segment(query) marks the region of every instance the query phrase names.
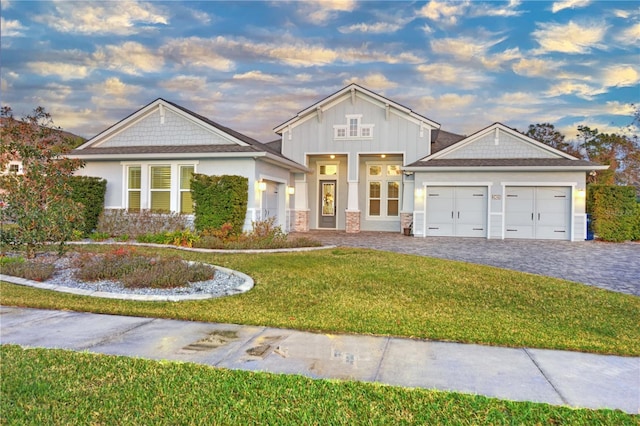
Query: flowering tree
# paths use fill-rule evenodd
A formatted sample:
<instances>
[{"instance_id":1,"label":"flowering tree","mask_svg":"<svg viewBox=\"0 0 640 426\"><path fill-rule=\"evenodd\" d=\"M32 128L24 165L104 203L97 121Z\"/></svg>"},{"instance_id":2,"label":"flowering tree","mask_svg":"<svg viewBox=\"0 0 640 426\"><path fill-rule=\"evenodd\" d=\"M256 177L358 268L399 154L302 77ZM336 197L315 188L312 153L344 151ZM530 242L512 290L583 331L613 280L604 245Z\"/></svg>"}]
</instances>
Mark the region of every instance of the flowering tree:
<instances>
[{"instance_id":1,"label":"flowering tree","mask_svg":"<svg viewBox=\"0 0 640 426\"><path fill-rule=\"evenodd\" d=\"M22 173L9 173L3 176L0 182L0 196L5 204L3 215L16 223L17 227L13 230L15 241L25 249L28 258L35 257L35 250L47 242L59 243L62 251L65 242L71 238L74 230L82 226L82 205L72 201L69 197L71 189L68 182L74 171L83 166L81 161L64 157L71 149L71 140L58 128L54 127L50 114L41 107L36 108L31 114L19 120L14 119L11 108L4 106L0 112L0 171L5 171L10 160L18 160L22 161Z\"/></svg>"}]
</instances>

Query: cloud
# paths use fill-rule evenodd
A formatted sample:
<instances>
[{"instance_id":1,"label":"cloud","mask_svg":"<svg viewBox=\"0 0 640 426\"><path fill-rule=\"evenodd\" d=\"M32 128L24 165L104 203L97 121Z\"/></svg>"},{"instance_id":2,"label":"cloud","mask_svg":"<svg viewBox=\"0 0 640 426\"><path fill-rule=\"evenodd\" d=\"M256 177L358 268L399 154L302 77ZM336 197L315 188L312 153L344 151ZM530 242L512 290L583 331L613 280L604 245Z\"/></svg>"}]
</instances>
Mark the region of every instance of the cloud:
<instances>
[{"instance_id":1,"label":"cloud","mask_svg":"<svg viewBox=\"0 0 640 426\"><path fill-rule=\"evenodd\" d=\"M491 2L479 2L473 3L473 8L471 12L471 16L489 16L508 17L519 16L524 12L516 9L522 2L519 0L510 0L508 4Z\"/></svg>"},{"instance_id":2,"label":"cloud","mask_svg":"<svg viewBox=\"0 0 640 426\"><path fill-rule=\"evenodd\" d=\"M146 73L159 71L164 66L164 58L141 44L133 41L129 41L119 46L113 45L109 45L98 49L93 55L93 61L105 69L114 70L133 75L139 75Z\"/></svg>"},{"instance_id":3,"label":"cloud","mask_svg":"<svg viewBox=\"0 0 640 426\"><path fill-rule=\"evenodd\" d=\"M591 2L591 0L564 0L558 1L553 3L552 8L551 6L552 13L556 13L562 10L567 9L572 9L584 7L588 6Z\"/></svg>"},{"instance_id":4,"label":"cloud","mask_svg":"<svg viewBox=\"0 0 640 426\"><path fill-rule=\"evenodd\" d=\"M329 20L333 19L341 12L351 12L356 8L357 4L355 0L309 0L297 3L299 6L298 13L304 20L319 25L326 24Z\"/></svg>"},{"instance_id":5,"label":"cloud","mask_svg":"<svg viewBox=\"0 0 640 426\"><path fill-rule=\"evenodd\" d=\"M481 63L486 69L496 70L500 69L504 63L522 57L518 48L508 49L502 52L491 54L487 52L494 46L504 41L504 38L493 40L479 40L476 38L464 37L458 38L448 38L433 40L430 43L432 51L437 54L451 56L459 61Z\"/></svg>"},{"instance_id":6,"label":"cloud","mask_svg":"<svg viewBox=\"0 0 640 426\"><path fill-rule=\"evenodd\" d=\"M637 23L622 31L616 36L616 40L626 45L630 48L637 49L637 46L640 41L640 23Z\"/></svg>"},{"instance_id":7,"label":"cloud","mask_svg":"<svg viewBox=\"0 0 640 426\"><path fill-rule=\"evenodd\" d=\"M418 15L436 22L447 25L453 25L457 23L457 19L459 15L463 15L469 5L469 1L453 2L432 0L418 11Z\"/></svg>"},{"instance_id":8,"label":"cloud","mask_svg":"<svg viewBox=\"0 0 640 426\"><path fill-rule=\"evenodd\" d=\"M536 53L553 52L551 51L573 54L582 54L589 53L593 47L604 48L605 46L601 44L607 30L607 26L603 23L594 23L581 25L569 20L567 25L552 23L538 23L537 28L532 34L540 46Z\"/></svg>"},{"instance_id":9,"label":"cloud","mask_svg":"<svg viewBox=\"0 0 640 426\"><path fill-rule=\"evenodd\" d=\"M580 98L588 100L592 100L595 96L606 92L607 91L603 88L591 86L584 83L571 81L567 80L568 81L562 81L549 88L545 93L546 96L551 97L555 97L565 95L574 95Z\"/></svg>"},{"instance_id":10,"label":"cloud","mask_svg":"<svg viewBox=\"0 0 640 426\"><path fill-rule=\"evenodd\" d=\"M555 73L562 64L563 63L556 60L548 60L536 58L529 59L525 58L521 58L520 60L512 65L513 71L517 74L528 77L533 77L552 78L556 75Z\"/></svg>"},{"instance_id":11,"label":"cloud","mask_svg":"<svg viewBox=\"0 0 640 426\"><path fill-rule=\"evenodd\" d=\"M358 32L363 33L371 33L375 34L386 33L393 33L404 27L401 25L396 23L384 22L377 22L372 24L363 23L353 24L349 26L343 26L338 28L339 31L346 34Z\"/></svg>"},{"instance_id":12,"label":"cloud","mask_svg":"<svg viewBox=\"0 0 640 426\"><path fill-rule=\"evenodd\" d=\"M177 92L202 92L206 90L207 85L207 81L205 77L198 76L178 75L168 80L164 80L159 83L161 87L167 90Z\"/></svg>"},{"instance_id":13,"label":"cloud","mask_svg":"<svg viewBox=\"0 0 640 426\"><path fill-rule=\"evenodd\" d=\"M417 66L417 70L422 76L424 80L431 84L439 83L465 89L474 89L481 86L490 80L488 77L475 69L456 66L446 63L435 63L431 64L425 64Z\"/></svg>"},{"instance_id":14,"label":"cloud","mask_svg":"<svg viewBox=\"0 0 640 426\"><path fill-rule=\"evenodd\" d=\"M640 74L633 66L621 64L622 65L616 65L605 68L603 72L603 85L607 87L630 87L640 83Z\"/></svg>"},{"instance_id":15,"label":"cloud","mask_svg":"<svg viewBox=\"0 0 640 426\"><path fill-rule=\"evenodd\" d=\"M37 22L42 23L62 33L87 34L105 34L132 35L144 30L155 29L158 24L168 25L168 15L150 3L140 2L132 0L113 2L78 2L58 1L54 3L54 9L52 13L45 15L38 15L33 19Z\"/></svg>"},{"instance_id":16,"label":"cloud","mask_svg":"<svg viewBox=\"0 0 640 426\"><path fill-rule=\"evenodd\" d=\"M217 52L221 48L226 48L232 50L237 46L229 45L224 37L217 37L213 39L204 39L197 37L191 37L189 38L171 40L160 49L162 55L169 61L185 67L201 67L208 68L219 71L230 71L235 69L235 62L221 55Z\"/></svg>"},{"instance_id":17,"label":"cloud","mask_svg":"<svg viewBox=\"0 0 640 426\"><path fill-rule=\"evenodd\" d=\"M42 99L46 99L46 105L49 105L53 103L59 103L65 101L74 91L72 87L67 85L63 85L58 83L49 83L44 86L42 90L37 91L36 96Z\"/></svg>"},{"instance_id":18,"label":"cloud","mask_svg":"<svg viewBox=\"0 0 640 426\"><path fill-rule=\"evenodd\" d=\"M401 63L419 63L423 61L420 57L410 52L401 52L397 54L392 54L382 51L370 50L366 44L356 48L346 48L334 49L318 44L312 44L286 35L275 42L255 42L242 37L235 38L219 36L211 39L204 39L197 37L171 40L164 46L160 50L167 60L185 66L204 66L221 71L229 71L235 66L234 59L245 62L252 61L273 61L280 62L293 67L302 67L325 66L335 63L344 63L349 64L379 62L392 64Z\"/></svg>"},{"instance_id":19,"label":"cloud","mask_svg":"<svg viewBox=\"0 0 640 426\"><path fill-rule=\"evenodd\" d=\"M258 70L250 71L242 74L235 74L233 77L234 80L250 80L266 82L277 82L281 80L277 77L269 74L265 74Z\"/></svg>"},{"instance_id":20,"label":"cloud","mask_svg":"<svg viewBox=\"0 0 640 426\"><path fill-rule=\"evenodd\" d=\"M129 96L142 92L142 87L123 83L118 77L110 77L102 83L93 84L88 87L93 95L91 98L92 103L99 107L111 108L116 107L130 107L133 103L129 98Z\"/></svg>"},{"instance_id":21,"label":"cloud","mask_svg":"<svg viewBox=\"0 0 640 426\"><path fill-rule=\"evenodd\" d=\"M437 110L442 112L449 111L456 111L466 107L474 103L477 99L475 95L467 94L469 95L462 95L454 93L447 93L449 94L444 94L436 98L428 96L422 98L420 102L422 108L429 110Z\"/></svg>"},{"instance_id":22,"label":"cloud","mask_svg":"<svg viewBox=\"0 0 640 426\"><path fill-rule=\"evenodd\" d=\"M369 89L376 91L381 91L387 89L394 88L398 86L398 84L392 81L389 81L383 74L379 73L372 73L365 76L364 78L354 77L344 80L343 83L345 86L351 83L356 83L361 85Z\"/></svg>"},{"instance_id":23,"label":"cloud","mask_svg":"<svg viewBox=\"0 0 640 426\"><path fill-rule=\"evenodd\" d=\"M22 25L19 20L6 20L0 16L0 37L20 37L24 36L23 30L28 29Z\"/></svg>"},{"instance_id":24,"label":"cloud","mask_svg":"<svg viewBox=\"0 0 640 426\"><path fill-rule=\"evenodd\" d=\"M52 62L36 61L34 62L28 62L26 66L37 75L48 76L54 75L59 77L65 81L75 79L79 79L87 77L90 74L91 70L87 65L80 65L58 62Z\"/></svg>"}]
</instances>

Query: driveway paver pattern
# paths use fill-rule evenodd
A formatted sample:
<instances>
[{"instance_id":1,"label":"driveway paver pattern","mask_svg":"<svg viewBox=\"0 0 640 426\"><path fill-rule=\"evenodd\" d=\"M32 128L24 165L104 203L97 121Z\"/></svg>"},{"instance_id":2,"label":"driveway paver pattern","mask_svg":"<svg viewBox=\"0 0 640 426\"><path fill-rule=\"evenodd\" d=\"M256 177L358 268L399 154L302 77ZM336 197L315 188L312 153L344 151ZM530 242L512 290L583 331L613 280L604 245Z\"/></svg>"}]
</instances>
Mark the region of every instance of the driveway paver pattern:
<instances>
[{"instance_id":1,"label":"driveway paver pattern","mask_svg":"<svg viewBox=\"0 0 640 426\"><path fill-rule=\"evenodd\" d=\"M339 231L311 231L307 233L293 234L315 239L325 244L366 248L469 262L570 280L618 292L640 296L640 243L609 243L598 241L579 241L575 242L546 240L495 240L479 238L429 237L408 237L401 234L388 232L361 232L357 234L349 234Z\"/></svg>"}]
</instances>

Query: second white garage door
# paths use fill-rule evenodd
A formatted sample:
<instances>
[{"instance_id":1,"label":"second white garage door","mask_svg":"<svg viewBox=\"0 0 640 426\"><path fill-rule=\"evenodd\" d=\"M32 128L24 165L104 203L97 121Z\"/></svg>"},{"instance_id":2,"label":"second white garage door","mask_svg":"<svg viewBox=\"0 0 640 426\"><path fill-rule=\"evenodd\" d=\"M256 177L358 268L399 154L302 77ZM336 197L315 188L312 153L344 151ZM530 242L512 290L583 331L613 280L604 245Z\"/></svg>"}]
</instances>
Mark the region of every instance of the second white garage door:
<instances>
[{"instance_id":1,"label":"second white garage door","mask_svg":"<svg viewBox=\"0 0 640 426\"><path fill-rule=\"evenodd\" d=\"M553 239L559 239L566 240L570 239L570 205L571 187L506 187L505 226L505 238Z\"/></svg>"},{"instance_id":2,"label":"second white garage door","mask_svg":"<svg viewBox=\"0 0 640 426\"><path fill-rule=\"evenodd\" d=\"M427 187L426 226L426 235L431 236L487 237L487 187L433 187Z\"/></svg>"}]
</instances>

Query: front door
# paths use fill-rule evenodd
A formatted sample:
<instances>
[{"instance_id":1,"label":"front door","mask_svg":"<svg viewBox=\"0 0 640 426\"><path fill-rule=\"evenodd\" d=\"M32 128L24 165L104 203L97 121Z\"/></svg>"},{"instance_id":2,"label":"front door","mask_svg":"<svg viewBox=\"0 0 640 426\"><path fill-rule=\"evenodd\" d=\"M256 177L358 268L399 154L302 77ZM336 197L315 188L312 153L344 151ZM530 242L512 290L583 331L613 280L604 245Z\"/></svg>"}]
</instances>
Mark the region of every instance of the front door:
<instances>
[{"instance_id":1,"label":"front door","mask_svg":"<svg viewBox=\"0 0 640 426\"><path fill-rule=\"evenodd\" d=\"M278 184L275 182L267 181L266 184L267 186L263 196L263 220L267 220L271 218L275 219L277 225L279 209L278 208Z\"/></svg>"},{"instance_id":2,"label":"front door","mask_svg":"<svg viewBox=\"0 0 640 426\"><path fill-rule=\"evenodd\" d=\"M320 193L319 202L320 207L319 224L319 228L327 228L336 229L336 180L321 180L319 183L319 195Z\"/></svg>"}]
</instances>

